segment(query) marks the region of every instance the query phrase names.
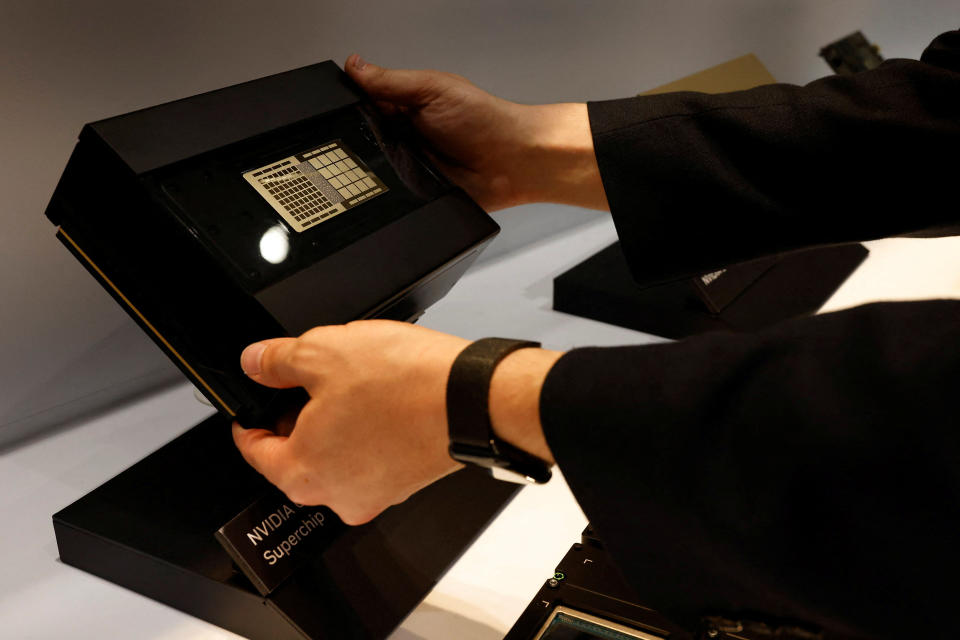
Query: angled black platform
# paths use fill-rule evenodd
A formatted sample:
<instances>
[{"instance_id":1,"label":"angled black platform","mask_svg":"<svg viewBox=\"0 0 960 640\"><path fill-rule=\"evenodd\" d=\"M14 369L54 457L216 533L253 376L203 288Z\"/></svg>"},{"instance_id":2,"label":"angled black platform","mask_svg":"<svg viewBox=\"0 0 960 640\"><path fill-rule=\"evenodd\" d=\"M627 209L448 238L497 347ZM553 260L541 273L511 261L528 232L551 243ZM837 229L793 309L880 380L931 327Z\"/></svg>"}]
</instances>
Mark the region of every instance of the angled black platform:
<instances>
[{"instance_id":1,"label":"angled black platform","mask_svg":"<svg viewBox=\"0 0 960 640\"><path fill-rule=\"evenodd\" d=\"M692 278L644 288L634 281L618 242L606 248L554 279L554 309L568 313L653 334L676 339L712 330L754 330L790 318L813 313L821 307L868 255L868 249L858 244L826 247L782 255L718 314L710 313Z\"/></svg>"},{"instance_id":2,"label":"angled black platform","mask_svg":"<svg viewBox=\"0 0 960 640\"><path fill-rule=\"evenodd\" d=\"M214 532L270 486L241 459L232 442L229 421L216 415L192 429L53 516L60 560L249 638L277 640L330 639L343 640L384 638L393 631L511 498L518 486L495 481L482 469L466 469L449 476L360 528L333 523L332 538L271 595L262 598L215 539Z\"/></svg>"}]
</instances>

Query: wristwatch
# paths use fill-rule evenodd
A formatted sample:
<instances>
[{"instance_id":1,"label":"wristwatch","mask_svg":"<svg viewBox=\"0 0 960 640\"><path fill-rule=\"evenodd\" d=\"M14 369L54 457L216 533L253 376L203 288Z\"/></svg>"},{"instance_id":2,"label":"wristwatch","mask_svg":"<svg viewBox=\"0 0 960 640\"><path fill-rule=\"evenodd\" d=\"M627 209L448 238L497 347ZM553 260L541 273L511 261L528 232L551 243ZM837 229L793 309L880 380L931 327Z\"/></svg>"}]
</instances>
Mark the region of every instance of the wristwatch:
<instances>
[{"instance_id":1,"label":"wristwatch","mask_svg":"<svg viewBox=\"0 0 960 640\"><path fill-rule=\"evenodd\" d=\"M460 353L454 362L449 375L446 391L446 404L450 441L449 450L451 457L461 462L488 468L495 479L521 483L545 483L552 477L549 463L499 438L494 432L490 419L488 402L490 383L497 364L513 351L524 348L541 346L538 342L496 338L485 338L473 342Z\"/></svg>"}]
</instances>

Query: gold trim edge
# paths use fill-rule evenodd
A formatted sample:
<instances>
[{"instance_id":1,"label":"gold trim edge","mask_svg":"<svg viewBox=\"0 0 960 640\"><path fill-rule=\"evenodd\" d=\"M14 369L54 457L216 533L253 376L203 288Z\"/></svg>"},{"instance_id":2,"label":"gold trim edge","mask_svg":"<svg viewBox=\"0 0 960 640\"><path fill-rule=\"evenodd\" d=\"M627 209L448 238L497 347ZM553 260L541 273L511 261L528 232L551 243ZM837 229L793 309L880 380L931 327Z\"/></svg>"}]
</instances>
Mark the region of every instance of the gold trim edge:
<instances>
[{"instance_id":1,"label":"gold trim edge","mask_svg":"<svg viewBox=\"0 0 960 640\"><path fill-rule=\"evenodd\" d=\"M63 229L62 227L58 227L58 234L68 241L78 253L103 279L122 300L127 307L132 310L157 338L183 365L190 373L233 418L236 414L220 397L186 360L163 336L154 326L121 291L113 282Z\"/></svg>"}]
</instances>

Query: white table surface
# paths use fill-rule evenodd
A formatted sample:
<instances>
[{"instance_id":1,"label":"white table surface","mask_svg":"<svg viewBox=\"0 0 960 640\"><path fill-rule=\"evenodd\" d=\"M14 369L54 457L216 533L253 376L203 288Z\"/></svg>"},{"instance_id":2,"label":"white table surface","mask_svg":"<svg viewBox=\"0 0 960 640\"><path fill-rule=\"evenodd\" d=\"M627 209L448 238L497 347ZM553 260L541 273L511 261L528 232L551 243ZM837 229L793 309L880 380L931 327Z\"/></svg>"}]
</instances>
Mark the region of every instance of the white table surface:
<instances>
[{"instance_id":1,"label":"white table surface","mask_svg":"<svg viewBox=\"0 0 960 640\"><path fill-rule=\"evenodd\" d=\"M238 636L59 562L50 516L210 414L210 409L196 402L190 386L185 384L137 400L108 413L90 418L4 453L0 461L0 640L75 638L222 639ZM587 523L561 476L544 486L524 488L393 635L391 640L494 640L503 636ZM567 349L575 346L640 343L658 340L640 333L551 311L552 278L616 239L612 224L605 218L547 238L538 243L475 268L420 321L423 325L472 338L494 335L537 338L548 348ZM960 239L898 240L870 242L871 256L824 307L833 310L872 300L960 296Z\"/></svg>"}]
</instances>

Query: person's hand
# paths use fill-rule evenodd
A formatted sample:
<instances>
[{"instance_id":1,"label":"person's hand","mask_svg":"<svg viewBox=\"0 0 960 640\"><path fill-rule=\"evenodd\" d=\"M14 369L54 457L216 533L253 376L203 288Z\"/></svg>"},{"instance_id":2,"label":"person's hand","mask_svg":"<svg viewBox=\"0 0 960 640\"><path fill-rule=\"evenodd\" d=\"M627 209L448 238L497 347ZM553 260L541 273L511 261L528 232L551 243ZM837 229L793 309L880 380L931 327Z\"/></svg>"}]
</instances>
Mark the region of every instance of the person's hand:
<instances>
[{"instance_id":1,"label":"person's hand","mask_svg":"<svg viewBox=\"0 0 960 640\"><path fill-rule=\"evenodd\" d=\"M586 106L580 103L527 106L503 100L480 89L461 76L437 71L387 69L368 63L354 54L345 62L345 70L386 114L403 113L421 134L428 152L448 178L460 186L487 211L538 201L558 202L600 209L608 209L594 153Z\"/></svg>"},{"instance_id":2,"label":"person's hand","mask_svg":"<svg viewBox=\"0 0 960 640\"><path fill-rule=\"evenodd\" d=\"M290 429L279 430L287 436L263 429L245 429L234 423L234 440L245 459L296 503L331 507L347 524L360 524L461 466L449 456L445 398L447 378L453 361L469 340L401 322L370 320L313 329L300 337L268 340L247 347L241 358L242 367L252 379L272 388L304 387L311 397ZM491 386L491 413L495 428L500 436L552 462L540 425L537 405L543 378L560 353L536 349L523 349L507 357L495 373Z\"/></svg>"}]
</instances>

